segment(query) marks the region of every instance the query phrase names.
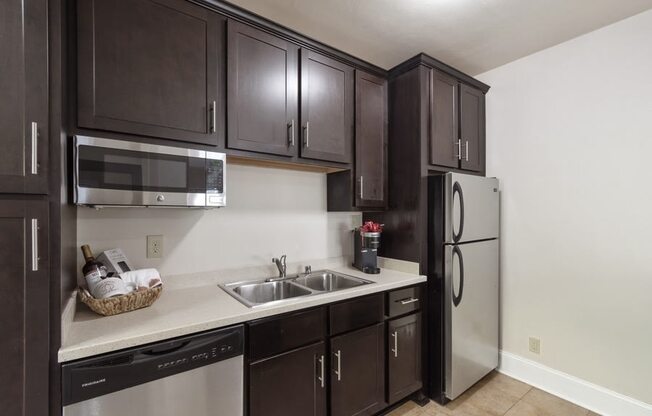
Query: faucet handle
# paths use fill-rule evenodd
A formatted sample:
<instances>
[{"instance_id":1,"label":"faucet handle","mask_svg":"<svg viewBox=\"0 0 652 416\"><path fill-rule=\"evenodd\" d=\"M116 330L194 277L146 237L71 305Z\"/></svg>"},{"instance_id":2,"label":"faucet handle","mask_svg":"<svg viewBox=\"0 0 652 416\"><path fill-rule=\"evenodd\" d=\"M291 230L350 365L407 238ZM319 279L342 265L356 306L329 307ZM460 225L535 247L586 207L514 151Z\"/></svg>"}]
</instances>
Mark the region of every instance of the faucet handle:
<instances>
[{"instance_id":1,"label":"faucet handle","mask_svg":"<svg viewBox=\"0 0 652 416\"><path fill-rule=\"evenodd\" d=\"M306 267L305 265L305 274L309 274L313 272L312 271L311 265L307 265Z\"/></svg>"}]
</instances>

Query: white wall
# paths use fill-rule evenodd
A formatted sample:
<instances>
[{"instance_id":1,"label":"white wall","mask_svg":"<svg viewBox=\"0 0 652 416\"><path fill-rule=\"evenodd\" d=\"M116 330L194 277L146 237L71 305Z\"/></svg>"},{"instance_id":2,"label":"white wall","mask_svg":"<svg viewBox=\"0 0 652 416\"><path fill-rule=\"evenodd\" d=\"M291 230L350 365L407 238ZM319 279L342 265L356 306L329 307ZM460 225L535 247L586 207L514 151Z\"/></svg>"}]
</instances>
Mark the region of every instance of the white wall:
<instances>
[{"instance_id":1,"label":"white wall","mask_svg":"<svg viewBox=\"0 0 652 416\"><path fill-rule=\"evenodd\" d=\"M478 78L492 86L487 96L488 174L501 178L502 201L502 349L645 402L652 403L652 10L636 16L482 74ZM528 351L528 336L541 337L541 355L534 355Z\"/></svg>"},{"instance_id":2,"label":"white wall","mask_svg":"<svg viewBox=\"0 0 652 416\"><path fill-rule=\"evenodd\" d=\"M156 267L163 275L180 274L269 264L273 256L288 255L288 262L352 255L352 221L360 221L360 214L348 213L327 213L326 208L326 174L236 165L229 164L227 169L228 207L216 210L119 208L97 210L78 207L78 224L77 237L78 245L87 244L97 253L110 248L121 247L135 267ZM146 259L146 235L164 235L164 257L160 259Z\"/></svg>"}]
</instances>

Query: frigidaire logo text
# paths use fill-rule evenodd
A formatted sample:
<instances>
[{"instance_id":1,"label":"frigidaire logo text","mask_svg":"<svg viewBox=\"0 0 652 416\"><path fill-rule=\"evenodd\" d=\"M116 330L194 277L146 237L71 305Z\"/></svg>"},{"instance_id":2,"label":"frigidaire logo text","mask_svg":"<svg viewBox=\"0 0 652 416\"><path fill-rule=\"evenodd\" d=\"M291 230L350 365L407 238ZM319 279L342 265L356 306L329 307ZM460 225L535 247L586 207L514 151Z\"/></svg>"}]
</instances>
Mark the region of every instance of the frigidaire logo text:
<instances>
[{"instance_id":1,"label":"frigidaire logo text","mask_svg":"<svg viewBox=\"0 0 652 416\"><path fill-rule=\"evenodd\" d=\"M87 382L82 384L82 387L87 387L102 383L103 383L107 380L104 378L101 379L89 382Z\"/></svg>"}]
</instances>

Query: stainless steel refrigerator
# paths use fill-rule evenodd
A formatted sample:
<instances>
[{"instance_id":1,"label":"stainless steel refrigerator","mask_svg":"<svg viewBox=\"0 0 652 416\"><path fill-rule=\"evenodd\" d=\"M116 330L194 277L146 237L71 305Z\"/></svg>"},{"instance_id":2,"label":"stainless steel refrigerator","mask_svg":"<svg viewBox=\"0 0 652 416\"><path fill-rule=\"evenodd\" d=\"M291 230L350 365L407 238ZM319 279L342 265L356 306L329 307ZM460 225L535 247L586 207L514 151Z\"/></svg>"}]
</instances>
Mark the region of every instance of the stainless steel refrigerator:
<instances>
[{"instance_id":1,"label":"stainless steel refrigerator","mask_svg":"<svg viewBox=\"0 0 652 416\"><path fill-rule=\"evenodd\" d=\"M453 173L429 177L428 240L428 305L427 328L428 332L427 355L429 381L428 392L430 397L442 403L456 398L498 366L499 308L499 192L497 179Z\"/></svg>"}]
</instances>

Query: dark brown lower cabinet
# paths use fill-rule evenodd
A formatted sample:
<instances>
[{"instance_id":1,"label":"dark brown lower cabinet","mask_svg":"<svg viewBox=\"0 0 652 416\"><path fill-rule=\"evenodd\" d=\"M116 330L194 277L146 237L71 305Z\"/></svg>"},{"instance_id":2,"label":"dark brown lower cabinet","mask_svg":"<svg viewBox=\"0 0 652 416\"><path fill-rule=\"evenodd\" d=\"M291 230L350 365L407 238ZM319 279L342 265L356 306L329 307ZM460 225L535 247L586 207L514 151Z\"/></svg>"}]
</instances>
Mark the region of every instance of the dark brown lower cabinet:
<instances>
[{"instance_id":1,"label":"dark brown lower cabinet","mask_svg":"<svg viewBox=\"0 0 652 416\"><path fill-rule=\"evenodd\" d=\"M326 375L327 369L324 341L304 347L252 363L249 368L249 416L325 416L327 411Z\"/></svg>"},{"instance_id":2,"label":"dark brown lower cabinet","mask_svg":"<svg viewBox=\"0 0 652 416\"><path fill-rule=\"evenodd\" d=\"M0 408L2 416L48 415L49 298L48 249L48 202L44 200L15 200L0 197L0 281L0 314L2 318L2 335L0 339L0 356L4 360L0 376Z\"/></svg>"},{"instance_id":3,"label":"dark brown lower cabinet","mask_svg":"<svg viewBox=\"0 0 652 416\"><path fill-rule=\"evenodd\" d=\"M386 405L384 400L385 380L385 368L384 323L381 323L342 335L331 338L331 370L330 374L331 396L331 416L347 416L372 415L383 409Z\"/></svg>"},{"instance_id":4,"label":"dark brown lower cabinet","mask_svg":"<svg viewBox=\"0 0 652 416\"><path fill-rule=\"evenodd\" d=\"M422 387L421 346L422 339L421 330L421 313L417 313L389 321L387 338L388 342L388 401L390 405L408 396Z\"/></svg>"}]
</instances>

